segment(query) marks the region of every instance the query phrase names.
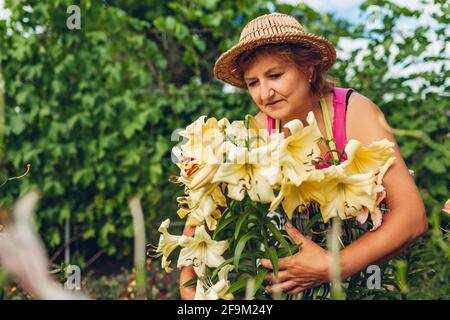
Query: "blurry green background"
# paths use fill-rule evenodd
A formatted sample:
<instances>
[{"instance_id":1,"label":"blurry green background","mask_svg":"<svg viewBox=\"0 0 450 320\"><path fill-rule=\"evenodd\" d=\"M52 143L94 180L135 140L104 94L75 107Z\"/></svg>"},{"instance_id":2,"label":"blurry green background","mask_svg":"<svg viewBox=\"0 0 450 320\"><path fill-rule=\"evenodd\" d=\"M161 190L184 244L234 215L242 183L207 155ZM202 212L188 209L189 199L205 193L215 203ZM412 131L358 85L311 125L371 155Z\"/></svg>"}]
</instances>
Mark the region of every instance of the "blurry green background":
<instances>
[{"instance_id":1,"label":"blurry green background","mask_svg":"<svg viewBox=\"0 0 450 320\"><path fill-rule=\"evenodd\" d=\"M217 118L242 119L244 115L256 113L256 108L246 91L232 89L213 77L212 69L217 56L238 41L243 25L257 16L275 11L294 15L308 31L326 36L338 49L338 61L329 73L343 87L352 87L379 105L392 127L407 130L397 137L401 151L419 186L431 223L430 233L391 264L393 272L390 289L366 291L350 298L449 298L449 278L448 215L440 211L450 194L449 189L449 51L448 45L450 9L447 1L425 1L425 5L434 9L431 15L420 9L409 9L390 1L372 0L360 2L361 19L317 11L307 5L262 0L120 1L6 0L4 6L11 11L8 19L0 20L0 76L4 81L4 89L0 84L0 165L2 178L20 175L31 163L31 172L23 179L11 181L1 189L0 206L9 208L19 195L36 186L43 194L36 215L36 223L54 265L64 262L64 241L70 241L70 263L80 265L84 276L91 275L92 296L107 299L118 298L127 285L133 256L133 228L127 200L130 195L140 195L145 214L148 243L157 244L159 223L167 217L176 219L176 196L183 192L166 179L178 171L170 156L171 148L181 140L171 138L174 130L185 127L202 114ZM153 290L152 298L178 298L176 272L167 276L159 272L159 261L149 262L148 274L159 287ZM79 5L81 12L81 29L69 30L66 25L68 5ZM17 298L9 285L1 296L5 298ZM175 223L171 233L181 233L182 226ZM409 27L407 31L401 30L400 21ZM432 63L432 68L421 68Z\"/></svg>"}]
</instances>

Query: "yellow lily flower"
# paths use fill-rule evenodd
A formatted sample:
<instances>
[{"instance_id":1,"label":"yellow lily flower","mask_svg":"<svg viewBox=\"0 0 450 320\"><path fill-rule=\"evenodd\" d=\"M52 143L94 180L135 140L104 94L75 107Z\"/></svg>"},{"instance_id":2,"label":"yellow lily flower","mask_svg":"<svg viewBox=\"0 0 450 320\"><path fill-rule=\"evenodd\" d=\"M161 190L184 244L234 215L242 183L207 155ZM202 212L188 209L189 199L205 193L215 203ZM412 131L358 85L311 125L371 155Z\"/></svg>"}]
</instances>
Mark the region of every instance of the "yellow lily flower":
<instances>
[{"instance_id":1,"label":"yellow lily flower","mask_svg":"<svg viewBox=\"0 0 450 320\"><path fill-rule=\"evenodd\" d=\"M202 225L205 223L208 228L208 230L213 231L216 229L217 225L217 220L220 218L221 214L220 210L215 210L212 215L208 216L207 216L203 219L194 213L191 213L188 217L186 224L188 226L197 227Z\"/></svg>"},{"instance_id":2,"label":"yellow lily flower","mask_svg":"<svg viewBox=\"0 0 450 320\"><path fill-rule=\"evenodd\" d=\"M229 125L228 120L224 119L218 121L214 118L210 118L204 123L206 116L202 116L180 133L180 135L188 139L187 142L178 147L173 147L173 154L180 160L177 164L181 171L180 182L184 183L189 189L195 190L199 189L209 183L218 169L218 165L222 162L216 155L225 138L225 130Z\"/></svg>"},{"instance_id":3,"label":"yellow lily flower","mask_svg":"<svg viewBox=\"0 0 450 320\"><path fill-rule=\"evenodd\" d=\"M291 218L292 220L293 212L298 208L302 209L308 207L311 201L321 203L325 202L324 195L323 197L320 181L322 176L316 176L315 180L312 179L302 182L300 186L297 186L286 177L283 180L280 191L277 196L272 202L269 211L275 211L281 202L284 211L290 220Z\"/></svg>"},{"instance_id":4,"label":"yellow lily flower","mask_svg":"<svg viewBox=\"0 0 450 320\"><path fill-rule=\"evenodd\" d=\"M376 175L390 157L394 155L394 143L385 138L381 140L373 142L368 146L363 146L358 140L351 139L346 146L345 149L348 159L342 164L348 174L366 173L372 170Z\"/></svg>"},{"instance_id":5,"label":"yellow lily flower","mask_svg":"<svg viewBox=\"0 0 450 320\"><path fill-rule=\"evenodd\" d=\"M376 180L377 185L381 185L383 180L384 176L388 170L394 162L396 158L394 157L390 157L382 166L379 171L377 175L377 182Z\"/></svg>"},{"instance_id":6,"label":"yellow lily flower","mask_svg":"<svg viewBox=\"0 0 450 320\"><path fill-rule=\"evenodd\" d=\"M278 145L273 143L249 150L243 147L238 147L230 142L225 142L222 149L226 152L228 161L220 165L218 170L211 183L220 182L224 182L228 184L228 196L233 199L240 201L244 198L246 190L252 201L265 203L270 202L274 199L273 189L272 185L277 184L281 179L281 174L279 165L272 158Z\"/></svg>"},{"instance_id":7,"label":"yellow lily flower","mask_svg":"<svg viewBox=\"0 0 450 320\"><path fill-rule=\"evenodd\" d=\"M325 203L319 201L324 222L328 222L331 217L338 216L344 220L358 216L363 206L369 209L370 213L374 211L376 198L373 192L375 181L375 176L373 171L363 174L347 175L342 166L331 166L323 170L325 173L325 178L321 181L322 191L325 196Z\"/></svg>"},{"instance_id":8,"label":"yellow lily flower","mask_svg":"<svg viewBox=\"0 0 450 320\"><path fill-rule=\"evenodd\" d=\"M226 204L226 199L223 193L219 183L210 183L198 189L194 190L188 190L186 191L189 196L188 201L191 208L195 206L201 202L206 196L211 196L216 204L222 207L226 207L227 203Z\"/></svg>"},{"instance_id":9,"label":"yellow lily flower","mask_svg":"<svg viewBox=\"0 0 450 320\"><path fill-rule=\"evenodd\" d=\"M283 175L288 177L294 183L299 186L303 180L308 180L311 173L323 175L320 171L316 170L311 161L321 156L320 149L316 141L322 136L318 127L313 113L309 111L307 118L308 126L304 127L301 121L297 119L288 122L284 127L287 127L290 131L292 135L281 141L282 146L280 147L283 170Z\"/></svg>"},{"instance_id":10,"label":"yellow lily flower","mask_svg":"<svg viewBox=\"0 0 450 320\"><path fill-rule=\"evenodd\" d=\"M194 267L198 267L196 271L199 276L203 276L204 270L204 266L213 267L217 267L222 264L225 260L222 255L228 247L228 243L226 240L222 241L216 241L211 239L204 226L203 225L196 228L194 237L190 237L182 235L178 242L183 249L181 249L177 265L179 269L184 266L188 266L194 264Z\"/></svg>"},{"instance_id":11,"label":"yellow lily flower","mask_svg":"<svg viewBox=\"0 0 450 320\"><path fill-rule=\"evenodd\" d=\"M190 197L180 197L177 199L179 203L179 208L177 212L180 218L182 219L188 215L187 226L199 226L205 223L210 231L215 230L217 224L217 220L221 215L221 211L217 208L217 204L214 199L212 195L204 194L203 195L200 200L198 200L194 203ZM184 207L187 203L188 208Z\"/></svg>"},{"instance_id":12,"label":"yellow lily flower","mask_svg":"<svg viewBox=\"0 0 450 320\"><path fill-rule=\"evenodd\" d=\"M165 219L161 224L158 230L161 233L158 246L155 252L162 253L163 258L162 259L162 267L165 271L169 273L173 270L170 266L171 261L167 260L168 256L170 255L173 250L177 248L179 244L178 242L181 236L176 236L169 234L168 230L170 223L170 219Z\"/></svg>"},{"instance_id":13,"label":"yellow lily flower","mask_svg":"<svg viewBox=\"0 0 450 320\"><path fill-rule=\"evenodd\" d=\"M214 153L217 150L223 142L225 138L225 130L229 125L228 120L224 119L218 121L214 118L210 118L205 121L206 116L201 116L184 130L180 132L180 136L188 139L188 141L182 145L180 147L183 157L195 158L196 159L203 163L205 158L208 156L208 151L206 147L210 147Z\"/></svg>"},{"instance_id":14,"label":"yellow lily flower","mask_svg":"<svg viewBox=\"0 0 450 320\"><path fill-rule=\"evenodd\" d=\"M177 200L179 204L179 208L177 212L180 218L182 219L188 215L187 225L192 226L199 226L205 222L209 230L215 230L217 223L217 219L221 217L221 212L216 206L227 207L226 200L218 183L214 184L209 184L197 190L187 190L188 196L178 197Z\"/></svg>"},{"instance_id":15,"label":"yellow lily flower","mask_svg":"<svg viewBox=\"0 0 450 320\"><path fill-rule=\"evenodd\" d=\"M190 185L188 185L188 188L192 190L197 190L202 187L211 182L219 167L218 165L214 165L208 164L203 167L194 175Z\"/></svg>"},{"instance_id":16,"label":"yellow lily flower","mask_svg":"<svg viewBox=\"0 0 450 320\"><path fill-rule=\"evenodd\" d=\"M373 191L375 195L376 199L375 205L373 211L369 211L369 209L364 207L362 208L360 214L356 218L357 221L362 224L366 222L366 221L370 212L370 214L373 225L372 229L369 231L374 231L381 225L382 221L382 213L379 207L380 203L386 196L386 192L384 187L382 183L384 176L387 171L393 163L396 157L390 157L381 168L376 178L376 184Z\"/></svg>"},{"instance_id":17,"label":"yellow lily flower","mask_svg":"<svg viewBox=\"0 0 450 320\"><path fill-rule=\"evenodd\" d=\"M217 206L211 196L208 196L202 201L198 207L193 209L190 214L189 219L189 224L192 225L199 226L198 222L202 223L205 222L209 230L215 230L217 224L217 220L220 216L220 210L217 209Z\"/></svg>"},{"instance_id":18,"label":"yellow lily flower","mask_svg":"<svg viewBox=\"0 0 450 320\"><path fill-rule=\"evenodd\" d=\"M264 145L270 142L271 137L266 129L260 127L256 120L250 115L246 115L246 121L248 121L247 128L243 120L233 121L229 127L225 130L226 134L227 140L239 147L243 147L247 146L247 141L250 149L256 148Z\"/></svg>"},{"instance_id":19,"label":"yellow lily flower","mask_svg":"<svg viewBox=\"0 0 450 320\"><path fill-rule=\"evenodd\" d=\"M277 134L269 135L269 131L259 126L259 125L253 116L247 115L248 125L248 144L250 149L258 148L270 143L275 139L279 138L282 134Z\"/></svg>"},{"instance_id":20,"label":"yellow lily flower","mask_svg":"<svg viewBox=\"0 0 450 320\"><path fill-rule=\"evenodd\" d=\"M188 189L195 190L199 189L206 185L210 183L215 174L216 173L220 163L216 156L214 154L210 147L206 147L205 150L207 150L206 156L203 159L204 162L200 162L198 159L192 158L184 158L177 164L180 169L180 175L179 182L183 183Z\"/></svg>"}]
</instances>

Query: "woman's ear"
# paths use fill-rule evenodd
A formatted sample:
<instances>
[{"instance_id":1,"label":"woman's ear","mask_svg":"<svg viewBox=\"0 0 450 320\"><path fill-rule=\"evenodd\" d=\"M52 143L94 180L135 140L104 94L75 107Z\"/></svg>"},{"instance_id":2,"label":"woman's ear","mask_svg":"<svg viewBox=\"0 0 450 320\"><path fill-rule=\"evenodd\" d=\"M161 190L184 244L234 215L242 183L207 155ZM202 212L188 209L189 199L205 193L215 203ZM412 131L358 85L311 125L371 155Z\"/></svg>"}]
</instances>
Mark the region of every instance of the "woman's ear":
<instances>
[{"instance_id":1,"label":"woman's ear","mask_svg":"<svg viewBox=\"0 0 450 320\"><path fill-rule=\"evenodd\" d=\"M310 80L309 82L311 82L313 78L314 76L314 68L313 66L309 66L307 69L307 79Z\"/></svg>"}]
</instances>

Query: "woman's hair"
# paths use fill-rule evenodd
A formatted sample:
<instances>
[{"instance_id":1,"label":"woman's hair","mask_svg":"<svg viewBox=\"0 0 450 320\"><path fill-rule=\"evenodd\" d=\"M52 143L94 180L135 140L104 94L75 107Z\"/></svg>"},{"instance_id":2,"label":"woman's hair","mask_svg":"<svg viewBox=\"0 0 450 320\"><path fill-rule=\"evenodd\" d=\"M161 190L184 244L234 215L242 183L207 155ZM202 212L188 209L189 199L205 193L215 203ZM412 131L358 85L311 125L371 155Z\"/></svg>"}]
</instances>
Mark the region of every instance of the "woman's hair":
<instances>
[{"instance_id":1,"label":"woman's hair","mask_svg":"<svg viewBox=\"0 0 450 320\"><path fill-rule=\"evenodd\" d=\"M237 57L237 64L242 80L243 80L244 71L254 60L259 54L277 54L283 61L290 63L295 63L305 75L308 67L313 66L313 73L311 79L311 94L318 97L321 93L325 94L331 92L338 82L337 80L327 77L326 70L323 70L321 62L322 58L321 54L313 47L307 44L269 44L260 46L247 51Z\"/></svg>"}]
</instances>

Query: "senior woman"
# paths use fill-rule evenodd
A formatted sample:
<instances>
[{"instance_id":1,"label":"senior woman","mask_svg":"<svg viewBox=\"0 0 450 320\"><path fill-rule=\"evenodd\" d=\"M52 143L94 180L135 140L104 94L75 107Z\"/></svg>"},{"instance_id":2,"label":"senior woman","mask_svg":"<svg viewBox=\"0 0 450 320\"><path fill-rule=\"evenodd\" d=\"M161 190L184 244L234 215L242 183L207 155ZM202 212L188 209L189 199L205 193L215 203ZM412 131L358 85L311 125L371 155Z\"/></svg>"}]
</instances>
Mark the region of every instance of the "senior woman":
<instances>
[{"instance_id":1,"label":"senior woman","mask_svg":"<svg viewBox=\"0 0 450 320\"><path fill-rule=\"evenodd\" d=\"M304 31L303 26L293 17L285 14L274 13L258 17L248 23L242 31L239 42L220 56L215 65L214 72L217 78L231 85L247 90L260 111L254 117L261 127L271 130L275 119L284 124L296 118L306 123L307 114L313 111L323 137L334 138L338 150L342 150L348 139L357 139L364 145L386 138L395 144L395 161L384 177L383 184L387 193L386 204L389 209L383 217L383 223L376 231L368 232L340 251L341 279L343 280L364 269L369 265L389 260L400 253L419 237L427 232L428 225L423 202L416 186L400 153L394 137L379 120L384 116L379 107L366 97L352 89L336 87L334 82L327 79L326 73L336 61L336 51L332 44L324 38ZM269 284L266 288L266 292L283 292L294 294L330 281L330 253L299 232L291 223L287 222L284 227L295 242L302 245L301 250L294 255L279 260L279 274L277 280L272 272L265 277ZM180 275L180 284L184 283L195 276L193 266L182 268ZM195 288L180 286L181 299L192 299L195 294ZM272 269L271 262L264 258L260 261L264 267ZM194 228L186 227L183 234L192 235ZM322 157L326 156L326 145L320 144ZM287 137L290 133L288 129L282 128Z\"/></svg>"}]
</instances>

